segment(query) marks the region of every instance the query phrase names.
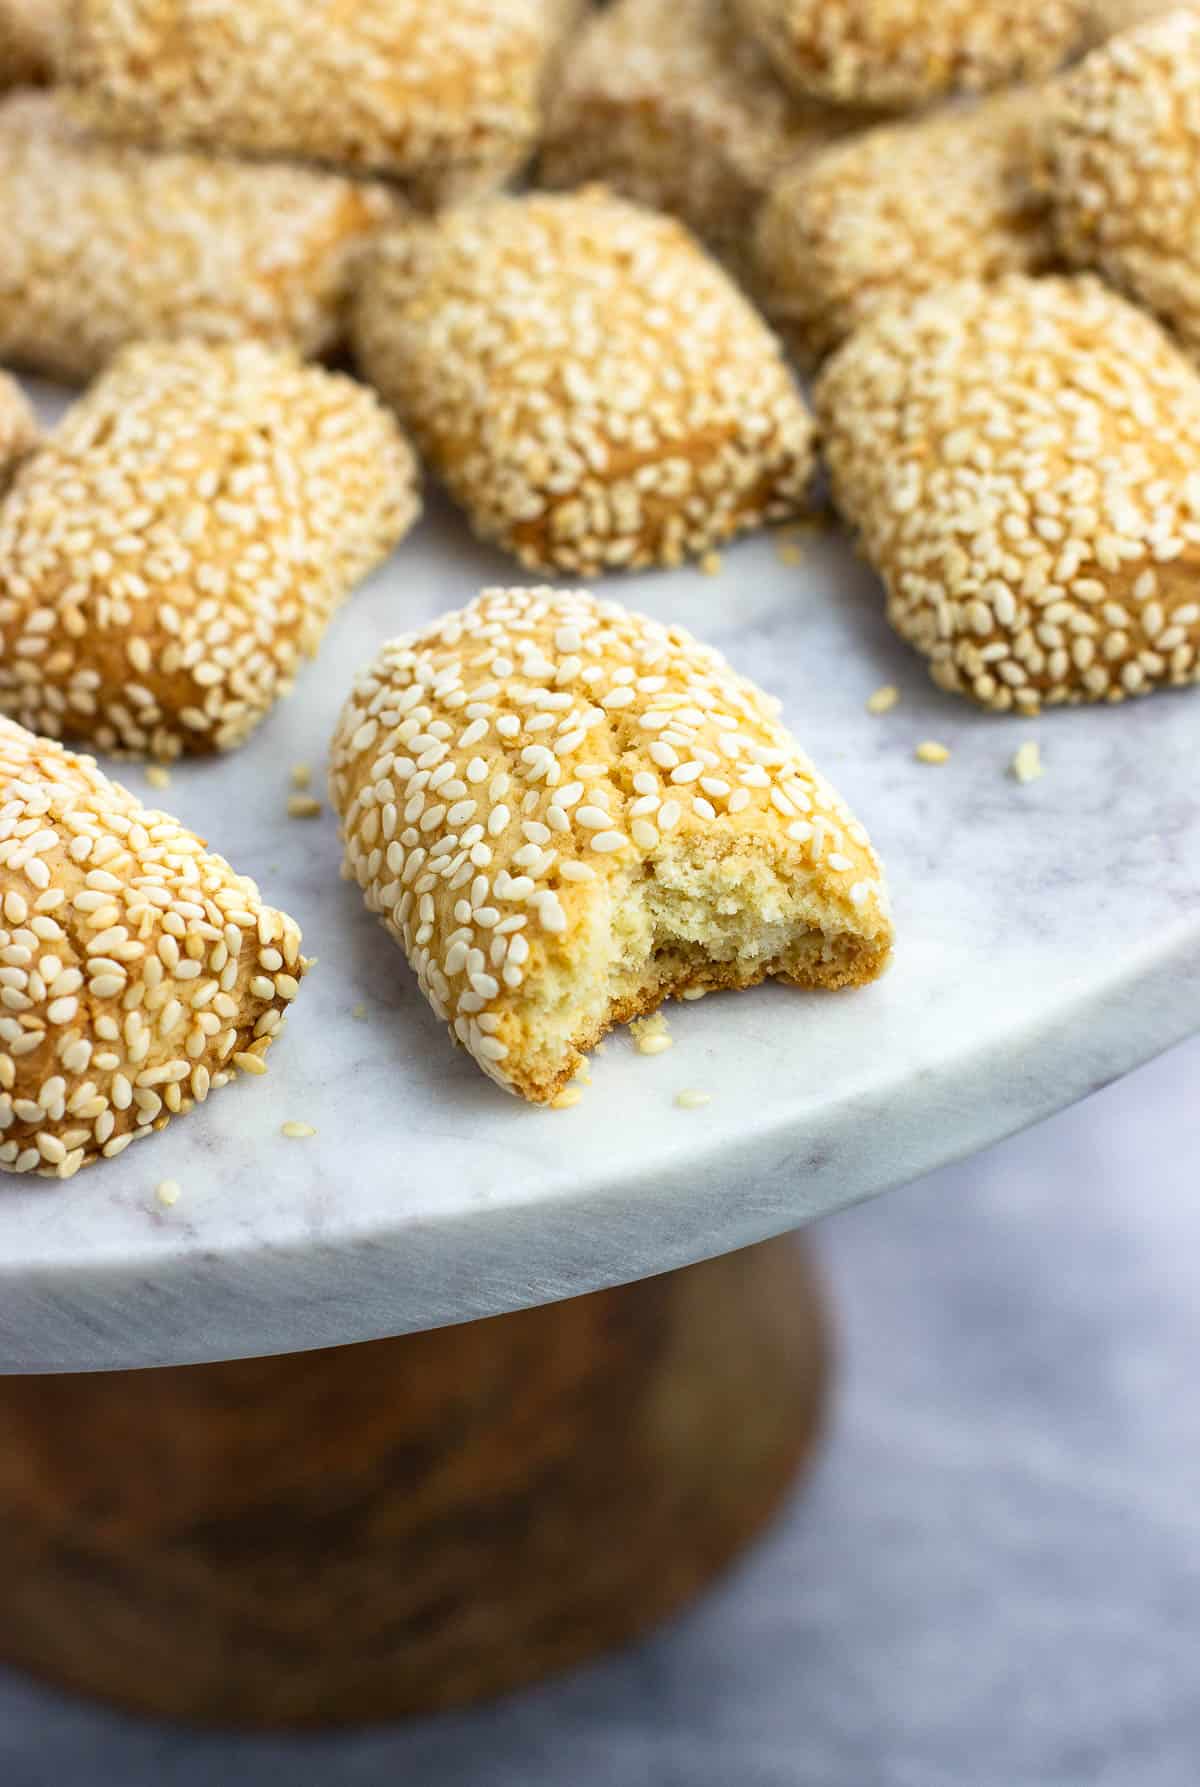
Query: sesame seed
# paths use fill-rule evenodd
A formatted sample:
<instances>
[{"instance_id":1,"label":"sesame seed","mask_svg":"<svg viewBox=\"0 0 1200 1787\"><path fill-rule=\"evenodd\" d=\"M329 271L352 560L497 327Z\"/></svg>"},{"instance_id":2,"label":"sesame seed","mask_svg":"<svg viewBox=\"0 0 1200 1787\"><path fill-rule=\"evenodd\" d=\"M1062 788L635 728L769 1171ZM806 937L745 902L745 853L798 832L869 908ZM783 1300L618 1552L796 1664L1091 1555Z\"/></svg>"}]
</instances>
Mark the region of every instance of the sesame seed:
<instances>
[{"instance_id":1,"label":"sesame seed","mask_svg":"<svg viewBox=\"0 0 1200 1787\"><path fill-rule=\"evenodd\" d=\"M720 554L714 551L708 551L699 559L699 568L705 575L716 576L722 568L722 560Z\"/></svg>"},{"instance_id":2,"label":"sesame seed","mask_svg":"<svg viewBox=\"0 0 1200 1787\"><path fill-rule=\"evenodd\" d=\"M689 1110L701 1108L711 1101L712 1094L698 1089L687 1088L678 1092L675 1096L674 1102L679 1108Z\"/></svg>"},{"instance_id":3,"label":"sesame seed","mask_svg":"<svg viewBox=\"0 0 1200 1787\"><path fill-rule=\"evenodd\" d=\"M287 803L287 813L290 818L305 819L319 817L323 810L321 801L307 794L294 794L289 796Z\"/></svg>"},{"instance_id":4,"label":"sesame seed","mask_svg":"<svg viewBox=\"0 0 1200 1787\"><path fill-rule=\"evenodd\" d=\"M178 1202L182 1192L182 1188L178 1181L171 1179L164 1179L156 1186L156 1197L159 1204L165 1207L172 1207Z\"/></svg>"},{"instance_id":5,"label":"sesame seed","mask_svg":"<svg viewBox=\"0 0 1200 1787\"><path fill-rule=\"evenodd\" d=\"M307 1139L316 1135L317 1131L313 1126L304 1121L290 1120L284 1122L281 1126L281 1134L290 1139Z\"/></svg>"},{"instance_id":6,"label":"sesame seed","mask_svg":"<svg viewBox=\"0 0 1200 1787\"><path fill-rule=\"evenodd\" d=\"M233 1065L252 1075L260 1076L266 1074L268 1070L267 1064L261 1055L248 1051L235 1051L232 1057Z\"/></svg>"},{"instance_id":7,"label":"sesame seed","mask_svg":"<svg viewBox=\"0 0 1200 1787\"><path fill-rule=\"evenodd\" d=\"M163 790L169 787L171 778L168 770L163 765L151 764L146 767L144 772L147 782L156 789Z\"/></svg>"},{"instance_id":8,"label":"sesame seed","mask_svg":"<svg viewBox=\"0 0 1200 1787\"><path fill-rule=\"evenodd\" d=\"M634 1020L630 1025L630 1030L637 1052L642 1055L652 1056L665 1052L673 1046L668 1024L662 1013L656 1013L648 1017Z\"/></svg>"},{"instance_id":9,"label":"sesame seed","mask_svg":"<svg viewBox=\"0 0 1200 1787\"><path fill-rule=\"evenodd\" d=\"M900 692L896 685L886 684L876 689L866 702L866 710L873 715L881 715L891 710L900 700Z\"/></svg>"},{"instance_id":10,"label":"sesame seed","mask_svg":"<svg viewBox=\"0 0 1200 1787\"><path fill-rule=\"evenodd\" d=\"M916 759L923 763L936 765L943 764L949 760L951 754L947 746L937 741L928 740L920 743L916 746L914 753Z\"/></svg>"},{"instance_id":11,"label":"sesame seed","mask_svg":"<svg viewBox=\"0 0 1200 1787\"><path fill-rule=\"evenodd\" d=\"M583 1095L581 1086L577 1084L568 1084L551 1099L551 1108L558 1109L569 1109L579 1104Z\"/></svg>"},{"instance_id":12,"label":"sesame seed","mask_svg":"<svg viewBox=\"0 0 1200 1787\"><path fill-rule=\"evenodd\" d=\"M311 784L312 776L311 766L305 762L297 762L292 767L290 773L290 782L293 789L299 791L307 790Z\"/></svg>"},{"instance_id":13,"label":"sesame seed","mask_svg":"<svg viewBox=\"0 0 1200 1787\"><path fill-rule=\"evenodd\" d=\"M1040 749L1037 740L1028 740L1020 746L1014 755L1010 766L1011 772L1017 781L1023 784L1038 779L1044 772L1040 757Z\"/></svg>"}]
</instances>

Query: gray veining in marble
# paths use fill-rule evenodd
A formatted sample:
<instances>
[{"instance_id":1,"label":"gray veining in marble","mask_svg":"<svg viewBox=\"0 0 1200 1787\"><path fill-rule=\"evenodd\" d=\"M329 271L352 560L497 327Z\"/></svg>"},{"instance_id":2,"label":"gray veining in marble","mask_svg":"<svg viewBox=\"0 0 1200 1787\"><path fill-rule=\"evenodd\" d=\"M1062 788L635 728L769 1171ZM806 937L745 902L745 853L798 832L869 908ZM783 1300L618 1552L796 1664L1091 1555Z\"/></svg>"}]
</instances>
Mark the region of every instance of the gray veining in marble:
<instances>
[{"instance_id":1,"label":"gray veining in marble","mask_svg":"<svg viewBox=\"0 0 1200 1787\"><path fill-rule=\"evenodd\" d=\"M1200 691L1028 722L983 714L939 693L883 622L878 586L839 538L817 539L797 570L760 537L728 550L720 576L680 572L612 581L611 593L660 617L682 621L783 698L786 720L867 823L889 868L900 940L894 969L879 986L832 998L768 988L672 1008L673 1050L647 1060L618 1035L597 1059L583 1103L568 1112L533 1110L500 1095L444 1037L395 951L339 877L335 822L287 820L288 767L302 759L320 768L343 692L382 639L467 600L483 582L516 581L511 565L473 543L441 507L350 602L296 692L237 757L183 767L152 801L175 810L299 919L318 958L266 1078L231 1087L196 1114L66 1185L5 1178L0 1187L0 1370L40 1371L179 1362L312 1347L432 1326L589 1290L736 1247L899 1183L1029 1123L1127 1070L1200 1025ZM1038 737L1047 775L1022 787L1004 772L1017 744ZM885 680L901 685L902 703L883 718L866 714L865 697ZM913 746L931 735L952 747L942 768L915 763ZM153 1187L166 1176L181 1181L184 1196L170 1212L156 1206ZM685 1086L713 1092L706 1108L680 1111L673 1098ZM314 1140L283 1140L279 1125L299 1117L317 1126Z\"/></svg>"}]
</instances>

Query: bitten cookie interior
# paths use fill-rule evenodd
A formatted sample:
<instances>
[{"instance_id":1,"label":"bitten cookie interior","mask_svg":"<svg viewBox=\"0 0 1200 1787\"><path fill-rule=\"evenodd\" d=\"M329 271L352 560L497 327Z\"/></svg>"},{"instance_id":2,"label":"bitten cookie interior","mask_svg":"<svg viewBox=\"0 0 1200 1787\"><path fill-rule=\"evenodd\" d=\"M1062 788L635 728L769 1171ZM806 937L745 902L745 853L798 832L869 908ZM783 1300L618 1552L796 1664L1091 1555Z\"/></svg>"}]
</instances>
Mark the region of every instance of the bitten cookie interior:
<instances>
[{"instance_id":1,"label":"bitten cookie interior","mask_svg":"<svg viewBox=\"0 0 1200 1787\"><path fill-rule=\"evenodd\" d=\"M840 988L872 980L888 960L892 934L880 868L865 832L779 722L771 699L686 633L577 592L492 590L422 634L391 642L358 681L334 740L332 789L342 820L347 871L403 947L430 1004L493 1080L530 1100L551 1101L604 1031L686 990L749 986L772 976L802 987Z\"/></svg>"}]
</instances>

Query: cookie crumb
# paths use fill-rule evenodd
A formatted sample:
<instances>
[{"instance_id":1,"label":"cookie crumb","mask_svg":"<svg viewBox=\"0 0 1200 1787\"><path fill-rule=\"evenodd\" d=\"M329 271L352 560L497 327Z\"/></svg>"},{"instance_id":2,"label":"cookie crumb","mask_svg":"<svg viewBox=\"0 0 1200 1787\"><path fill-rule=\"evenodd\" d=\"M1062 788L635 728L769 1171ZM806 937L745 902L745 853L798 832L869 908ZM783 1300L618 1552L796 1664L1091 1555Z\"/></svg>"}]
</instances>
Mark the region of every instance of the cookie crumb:
<instances>
[{"instance_id":1,"label":"cookie crumb","mask_svg":"<svg viewBox=\"0 0 1200 1787\"><path fill-rule=\"evenodd\" d=\"M290 1139L304 1139L312 1137L318 1133L315 1127L305 1122L296 1120L288 1120L281 1125L281 1134Z\"/></svg>"},{"instance_id":2,"label":"cookie crumb","mask_svg":"<svg viewBox=\"0 0 1200 1787\"><path fill-rule=\"evenodd\" d=\"M701 1108L711 1101L712 1094L692 1087L677 1092L674 1102L678 1108L689 1110Z\"/></svg>"},{"instance_id":3,"label":"cookie crumb","mask_svg":"<svg viewBox=\"0 0 1200 1787\"><path fill-rule=\"evenodd\" d=\"M233 1065L253 1075L265 1075L268 1071L267 1064L261 1055L247 1051L234 1052L232 1059Z\"/></svg>"},{"instance_id":4,"label":"cookie crumb","mask_svg":"<svg viewBox=\"0 0 1200 1787\"><path fill-rule=\"evenodd\" d=\"M152 787L162 790L169 787L171 779L169 772L164 766L152 764L146 767L144 772L146 779Z\"/></svg>"},{"instance_id":5,"label":"cookie crumb","mask_svg":"<svg viewBox=\"0 0 1200 1787\"><path fill-rule=\"evenodd\" d=\"M900 692L897 686L892 684L885 684L875 690L867 699L866 710L872 715L883 715L896 706L900 699Z\"/></svg>"},{"instance_id":6,"label":"cookie crumb","mask_svg":"<svg viewBox=\"0 0 1200 1787\"><path fill-rule=\"evenodd\" d=\"M937 741L928 740L916 745L915 756L919 761L929 764L942 764L949 760L950 750L943 744Z\"/></svg>"},{"instance_id":7,"label":"cookie crumb","mask_svg":"<svg viewBox=\"0 0 1200 1787\"><path fill-rule=\"evenodd\" d=\"M296 790L307 790L311 784L312 774L310 765L305 762L297 762L291 767L290 778L292 788Z\"/></svg>"},{"instance_id":8,"label":"cookie crumb","mask_svg":"<svg viewBox=\"0 0 1200 1787\"><path fill-rule=\"evenodd\" d=\"M674 1046L666 1018L659 1012L647 1017L633 1020L629 1027L638 1053L647 1056L659 1054Z\"/></svg>"},{"instance_id":9,"label":"cookie crumb","mask_svg":"<svg viewBox=\"0 0 1200 1787\"><path fill-rule=\"evenodd\" d=\"M582 1100L582 1089L578 1084L567 1084L554 1098L551 1103L553 1109L563 1109L572 1108Z\"/></svg>"},{"instance_id":10,"label":"cookie crumb","mask_svg":"<svg viewBox=\"0 0 1200 1787\"><path fill-rule=\"evenodd\" d=\"M704 575L714 576L720 573L722 566L722 558L718 552L709 550L699 559L699 568Z\"/></svg>"},{"instance_id":11,"label":"cookie crumb","mask_svg":"<svg viewBox=\"0 0 1200 1787\"><path fill-rule=\"evenodd\" d=\"M680 996L684 1000L690 1002L698 1001L707 996L709 989L704 987L685 988Z\"/></svg>"},{"instance_id":12,"label":"cookie crumb","mask_svg":"<svg viewBox=\"0 0 1200 1787\"><path fill-rule=\"evenodd\" d=\"M168 1208L175 1205L180 1198L182 1189L179 1183L172 1179L165 1179L156 1186L156 1197L159 1204Z\"/></svg>"},{"instance_id":13,"label":"cookie crumb","mask_svg":"<svg viewBox=\"0 0 1200 1787\"><path fill-rule=\"evenodd\" d=\"M797 566L802 563L804 555L800 546L793 541L785 540L776 544L776 553L780 562L787 566Z\"/></svg>"},{"instance_id":14,"label":"cookie crumb","mask_svg":"<svg viewBox=\"0 0 1200 1787\"><path fill-rule=\"evenodd\" d=\"M1037 740L1029 740L1021 745L1012 759L1010 767L1011 773L1017 781L1024 784L1040 778L1044 772L1040 757L1040 748Z\"/></svg>"},{"instance_id":15,"label":"cookie crumb","mask_svg":"<svg viewBox=\"0 0 1200 1787\"><path fill-rule=\"evenodd\" d=\"M290 818L305 819L318 817L322 812L322 802L311 795L298 793L290 796L287 803L287 813Z\"/></svg>"},{"instance_id":16,"label":"cookie crumb","mask_svg":"<svg viewBox=\"0 0 1200 1787\"><path fill-rule=\"evenodd\" d=\"M360 1002L352 1008L351 1015L353 1019L360 1021L365 1021L368 1015L366 1003Z\"/></svg>"}]
</instances>

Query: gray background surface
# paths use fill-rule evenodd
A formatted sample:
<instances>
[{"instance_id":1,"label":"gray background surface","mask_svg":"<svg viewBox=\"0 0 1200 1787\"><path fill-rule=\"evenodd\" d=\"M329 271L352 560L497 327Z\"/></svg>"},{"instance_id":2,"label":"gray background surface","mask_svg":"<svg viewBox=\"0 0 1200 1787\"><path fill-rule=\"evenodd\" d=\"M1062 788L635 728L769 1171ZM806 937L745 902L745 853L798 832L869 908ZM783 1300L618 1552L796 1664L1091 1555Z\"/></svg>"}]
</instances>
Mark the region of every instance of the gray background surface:
<instances>
[{"instance_id":1,"label":"gray background surface","mask_svg":"<svg viewBox=\"0 0 1200 1787\"><path fill-rule=\"evenodd\" d=\"M689 1614L634 1650L544 1689L477 1712L403 1729L303 1741L194 1736L118 1718L0 1673L0 1782L5 1787L332 1787L544 1787L1046 1787L1194 1787L1200 1775L1200 1101L1200 1039L1070 1112L968 1163L820 1224L816 1232L838 1307L843 1362L832 1428L819 1468L766 1541Z\"/></svg>"}]
</instances>

